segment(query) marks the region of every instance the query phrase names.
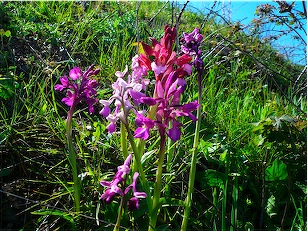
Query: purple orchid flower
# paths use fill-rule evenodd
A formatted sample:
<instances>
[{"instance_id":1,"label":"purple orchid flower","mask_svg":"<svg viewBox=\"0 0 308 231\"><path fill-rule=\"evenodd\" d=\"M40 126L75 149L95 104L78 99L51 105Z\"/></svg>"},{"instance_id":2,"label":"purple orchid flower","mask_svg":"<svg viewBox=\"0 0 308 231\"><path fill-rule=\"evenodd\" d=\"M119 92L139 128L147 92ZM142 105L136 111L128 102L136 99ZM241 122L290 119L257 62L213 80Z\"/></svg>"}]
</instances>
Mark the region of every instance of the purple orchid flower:
<instances>
[{"instance_id":1,"label":"purple orchid flower","mask_svg":"<svg viewBox=\"0 0 308 231\"><path fill-rule=\"evenodd\" d=\"M130 171L130 162L132 158L132 157L131 153L126 159L123 165L119 166L117 172L112 180L112 181L109 182L104 180L100 182L101 185L107 187L106 191L101 195L100 199L104 200L106 203L110 203L112 201L116 194L122 196L124 195L123 190L118 186L121 185L122 185L126 178L126 175L128 175Z\"/></svg>"},{"instance_id":2,"label":"purple orchid flower","mask_svg":"<svg viewBox=\"0 0 308 231\"><path fill-rule=\"evenodd\" d=\"M184 31L181 41L182 42L181 49L184 54L189 54L187 55L195 56L195 58L193 62L194 67L196 68L198 72L202 70L203 70L204 66L203 59L202 61L201 54L201 50L200 52L199 47L201 44L202 39L203 41L203 36L199 33L199 29L197 28L196 27L192 33L185 33Z\"/></svg>"},{"instance_id":3,"label":"purple orchid flower","mask_svg":"<svg viewBox=\"0 0 308 231\"><path fill-rule=\"evenodd\" d=\"M181 48L183 52L183 53L188 54L191 56L196 55L199 47L203 38L203 36L199 33L199 29L197 28L196 27L192 33L188 33L184 32L183 34L183 38L181 40L182 44Z\"/></svg>"},{"instance_id":4,"label":"purple orchid flower","mask_svg":"<svg viewBox=\"0 0 308 231\"><path fill-rule=\"evenodd\" d=\"M150 134L150 129L152 129L155 125L155 121L152 120L146 117L141 113L137 113L136 116L136 121L137 129L135 130L134 137L136 138L140 138L144 140L146 140L149 138Z\"/></svg>"},{"instance_id":5,"label":"purple orchid flower","mask_svg":"<svg viewBox=\"0 0 308 231\"><path fill-rule=\"evenodd\" d=\"M137 127L135 131L134 138L140 138L144 140L148 139L150 134L150 130L156 125L159 130L161 135L167 134L171 140L176 141L180 139L181 131L180 132L181 123L177 121L177 117L186 116L190 117L194 121L198 120L191 112L195 110L199 107L199 104L195 101L182 105L180 105L180 95L184 92L186 85L186 81L183 79L178 77L177 71L174 71L169 74L164 87L160 80L156 82L156 88L157 98L151 98L151 100L147 97L141 97L139 101L152 106L154 100L158 105L156 111L156 121L152 120L146 117L142 113L137 113L136 123ZM172 124L171 128L168 130L169 122L173 123Z\"/></svg>"},{"instance_id":6,"label":"purple orchid flower","mask_svg":"<svg viewBox=\"0 0 308 231\"><path fill-rule=\"evenodd\" d=\"M127 194L130 189L132 188L133 190L133 197L129 199L128 203L127 204L128 208L130 211L134 210L138 210L139 208L139 199L142 198L146 198L147 196L148 195L144 192L141 192L137 191L137 179L139 175L139 173L137 172L135 172L133 178L133 183L126 188L124 194Z\"/></svg>"},{"instance_id":7,"label":"purple orchid flower","mask_svg":"<svg viewBox=\"0 0 308 231\"><path fill-rule=\"evenodd\" d=\"M127 65L123 72L117 71L115 74L118 78L112 86L113 90L113 94L109 100L100 100L100 103L104 106L100 112L101 115L107 119L110 123L107 127L109 133L115 132L116 128L116 122L120 119L124 124L128 124L127 118L130 110L133 109L134 105L138 106L141 102L140 103L140 99L146 95L140 91L144 91L146 87L149 83L149 80L143 78L147 75L147 69L144 67L139 65L138 60L138 56L134 56L132 60L132 75L128 75L128 69ZM115 109L113 113L112 113L110 108L111 104L115 104ZM123 80L125 76L127 76L127 80ZM133 105L131 102L132 99Z\"/></svg>"},{"instance_id":8,"label":"purple orchid flower","mask_svg":"<svg viewBox=\"0 0 308 231\"><path fill-rule=\"evenodd\" d=\"M112 201L116 195L118 195L124 198L132 188L133 192L133 197L129 199L127 204L128 208L130 211L134 210L139 209L139 199L144 198L146 198L147 194L145 192L141 192L137 191L137 179L140 173L136 172L135 171L133 178L133 182L124 190L125 185L126 177L130 172L130 164L132 157L131 153L126 159L123 165L119 166L117 169L118 170L111 182L107 181L101 181L100 184L105 187L107 187L105 191L101 196L102 197L99 198L107 203L113 202Z\"/></svg>"},{"instance_id":9,"label":"purple orchid flower","mask_svg":"<svg viewBox=\"0 0 308 231\"><path fill-rule=\"evenodd\" d=\"M93 104L98 101L93 97L97 94L95 88L99 85L96 80L90 79L88 78L95 75L99 73L100 69L93 69L95 65L91 65L86 72L82 73L79 67L75 67L71 69L68 76L64 76L60 77L61 84L56 84L54 89L60 91L67 89L67 97L64 97L62 100L66 105L72 108L78 104L82 101L84 101L87 103L90 113L94 113L94 109Z\"/></svg>"}]
</instances>

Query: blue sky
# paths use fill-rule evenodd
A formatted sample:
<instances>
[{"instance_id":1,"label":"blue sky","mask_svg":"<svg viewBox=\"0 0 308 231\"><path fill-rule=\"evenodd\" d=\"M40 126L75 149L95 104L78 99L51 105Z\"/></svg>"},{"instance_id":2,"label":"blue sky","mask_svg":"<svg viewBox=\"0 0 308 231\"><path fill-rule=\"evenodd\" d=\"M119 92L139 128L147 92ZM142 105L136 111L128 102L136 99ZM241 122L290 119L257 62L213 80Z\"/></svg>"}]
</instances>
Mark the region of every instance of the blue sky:
<instances>
[{"instance_id":1,"label":"blue sky","mask_svg":"<svg viewBox=\"0 0 308 231\"><path fill-rule=\"evenodd\" d=\"M216 10L217 10L223 7L225 8L224 12L221 13L226 13L230 12L231 20L234 21L241 21L241 23L245 24L250 22L254 17L254 13L256 9L256 7L267 2L263 1L218 1L220 2L216 4ZM204 10L204 12L208 12L207 8L208 10L212 6L214 1L191 1L190 0L189 5L194 7L202 11ZM225 9L227 8L229 8L230 5L230 9ZM184 2L186 1L181 1Z\"/></svg>"},{"instance_id":2,"label":"blue sky","mask_svg":"<svg viewBox=\"0 0 308 231\"><path fill-rule=\"evenodd\" d=\"M272 1L235 1L226 0L224 1L218 1L216 5L215 10L220 10L219 13L228 19L229 16L232 22L241 22L239 23L246 26L252 22L250 21L257 17L254 14L256 9L259 5L268 3L272 5L277 6L277 4ZM205 14L206 14L213 4L214 1L190 1L188 5L193 11L192 7L196 8ZM277 40L277 45L287 47L298 46L298 42L290 36L284 36ZM306 60L300 61L303 57L305 57L303 49L299 49L296 52L300 54L298 57L293 57L291 60L298 63L305 64ZM296 6L302 11L302 1L295 1ZM187 1L181 0L178 4L183 4ZM268 25L268 28L272 28L276 25ZM307 40L306 36L303 32L301 35ZM280 50L281 53L284 53L285 51ZM274 29L282 29L277 27ZM304 26L307 28L307 25Z\"/></svg>"}]
</instances>

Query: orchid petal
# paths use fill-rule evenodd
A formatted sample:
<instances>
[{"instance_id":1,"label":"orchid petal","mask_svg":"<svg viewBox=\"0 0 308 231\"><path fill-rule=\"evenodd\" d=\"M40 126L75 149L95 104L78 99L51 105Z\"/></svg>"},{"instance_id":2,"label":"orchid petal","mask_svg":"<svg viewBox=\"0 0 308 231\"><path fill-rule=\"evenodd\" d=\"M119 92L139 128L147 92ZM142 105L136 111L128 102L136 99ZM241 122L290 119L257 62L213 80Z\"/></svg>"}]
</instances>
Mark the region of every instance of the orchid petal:
<instances>
[{"instance_id":1,"label":"orchid petal","mask_svg":"<svg viewBox=\"0 0 308 231\"><path fill-rule=\"evenodd\" d=\"M165 72L167 68L167 66L165 65L158 64L158 65L154 62L152 62L151 65L152 69L155 73L157 75L161 74Z\"/></svg>"},{"instance_id":2,"label":"orchid petal","mask_svg":"<svg viewBox=\"0 0 308 231\"><path fill-rule=\"evenodd\" d=\"M136 138L140 138L144 140L147 140L149 137L149 128L145 127L139 127L135 130L134 137Z\"/></svg>"},{"instance_id":3,"label":"orchid petal","mask_svg":"<svg viewBox=\"0 0 308 231\"><path fill-rule=\"evenodd\" d=\"M157 104L157 100L153 98L149 97L141 97L140 100L140 102L144 103L150 106L152 106L156 104Z\"/></svg>"},{"instance_id":4,"label":"orchid petal","mask_svg":"<svg viewBox=\"0 0 308 231\"><path fill-rule=\"evenodd\" d=\"M126 74L128 70L128 66L126 64L125 70L122 72L118 71L114 74L119 78L123 78Z\"/></svg>"},{"instance_id":5,"label":"orchid petal","mask_svg":"<svg viewBox=\"0 0 308 231\"><path fill-rule=\"evenodd\" d=\"M79 67L74 67L74 68L70 70L69 75L69 76L72 80L76 80L82 76L82 72Z\"/></svg>"},{"instance_id":6,"label":"orchid petal","mask_svg":"<svg viewBox=\"0 0 308 231\"><path fill-rule=\"evenodd\" d=\"M110 123L107 127L109 133L114 133L116 129L116 125L114 123Z\"/></svg>"},{"instance_id":7,"label":"orchid petal","mask_svg":"<svg viewBox=\"0 0 308 231\"><path fill-rule=\"evenodd\" d=\"M174 120L172 128L167 131L167 135L169 136L171 140L176 141L180 139L181 133L179 126L180 128L180 122L179 124L176 120L175 122Z\"/></svg>"},{"instance_id":8,"label":"orchid petal","mask_svg":"<svg viewBox=\"0 0 308 231\"><path fill-rule=\"evenodd\" d=\"M60 91L64 90L66 87L61 84L56 84L54 87L55 90Z\"/></svg>"},{"instance_id":9,"label":"orchid petal","mask_svg":"<svg viewBox=\"0 0 308 231\"><path fill-rule=\"evenodd\" d=\"M138 198L134 197L133 197L127 202L127 206L129 211L138 210L140 205L139 206L139 202Z\"/></svg>"},{"instance_id":10,"label":"orchid petal","mask_svg":"<svg viewBox=\"0 0 308 231\"><path fill-rule=\"evenodd\" d=\"M135 192L134 195L136 198L146 198L147 196L148 195L144 192Z\"/></svg>"},{"instance_id":11,"label":"orchid petal","mask_svg":"<svg viewBox=\"0 0 308 231\"><path fill-rule=\"evenodd\" d=\"M65 88L67 88L68 87L70 82L69 81L68 77L66 76L62 76L61 78L60 76L60 81Z\"/></svg>"},{"instance_id":12,"label":"orchid petal","mask_svg":"<svg viewBox=\"0 0 308 231\"><path fill-rule=\"evenodd\" d=\"M98 113L101 115L106 118L111 112L111 110L109 106L107 106L103 107L103 109Z\"/></svg>"}]
</instances>

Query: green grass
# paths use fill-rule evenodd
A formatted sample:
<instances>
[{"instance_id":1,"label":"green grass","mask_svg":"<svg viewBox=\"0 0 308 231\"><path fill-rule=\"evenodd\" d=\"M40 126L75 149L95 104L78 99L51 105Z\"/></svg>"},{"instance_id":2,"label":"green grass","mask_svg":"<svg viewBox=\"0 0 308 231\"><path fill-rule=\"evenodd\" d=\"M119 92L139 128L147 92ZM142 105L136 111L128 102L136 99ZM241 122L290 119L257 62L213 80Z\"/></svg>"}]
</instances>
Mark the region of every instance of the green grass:
<instances>
[{"instance_id":1,"label":"green grass","mask_svg":"<svg viewBox=\"0 0 308 231\"><path fill-rule=\"evenodd\" d=\"M148 37L161 38L164 24L175 22L175 14L181 10L176 8L172 16L172 7L159 2L126 3L108 2L7 2L0 5L1 23L3 29L11 31L11 36L2 38L4 47L1 51L0 75L13 79L19 86L8 85L12 95L8 98L1 98L0 122L1 190L1 228L5 229L14 223L12 229L53 229L112 230L117 217L118 203L105 204L98 199L104 189L98 182L103 179L110 179L122 161L120 134L108 135L106 130L107 122L97 113L89 115L84 105L79 106L74 116L74 143L77 154L78 173L82 175L81 204L81 215L77 221L73 211L74 203L72 199L73 189L65 138L65 119L68 108L61 102L62 94L53 90L61 75L67 74L69 69L77 65L84 69L93 63L102 69L97 79L101 84L98 95L100 99L108 99L111 93L110 86L115 79L114 72L124 70L136 53L137 40L149 42ZM195 189L189 226L193 230L220 230L223 225L228 230L248 230L249 225L255 229L274 230L282 227L287 230L306 230L306 115L307 105L305 91L293 81L299 74L302 67L277 58L275 50L267 44L260 44L257 38L246 35L242 31L234 33L228 25L209 19L200 30L204 37L202 49L206 70L202 83L203 87L202 121L201 126ZM186 195L194 127L190 121L183 120L183 134L181 140L171 145L173 154L162 176L164 198L157 225L157 230L180 230L184 200ZM152 166L156 159L158 136L153 136L145 146L144 169L150 188L154 185L155 170ZM141 230L147 229L146 204L144 200L139 211L124 215L121 224L128 229ZM202 25L204 16L184 11L179 26L179 36L185 31L189 32ZM279 181L265 181L266 174L277 158L287 165L287 179ZM182 100L187 102L197 98L197 77L193 75L188 79L187 93ZM220 50L228 46L227 54ZM96 112L102 108L96 104ZM137 18L139 28L135 27Z\"/></svg>"}]
</instances>

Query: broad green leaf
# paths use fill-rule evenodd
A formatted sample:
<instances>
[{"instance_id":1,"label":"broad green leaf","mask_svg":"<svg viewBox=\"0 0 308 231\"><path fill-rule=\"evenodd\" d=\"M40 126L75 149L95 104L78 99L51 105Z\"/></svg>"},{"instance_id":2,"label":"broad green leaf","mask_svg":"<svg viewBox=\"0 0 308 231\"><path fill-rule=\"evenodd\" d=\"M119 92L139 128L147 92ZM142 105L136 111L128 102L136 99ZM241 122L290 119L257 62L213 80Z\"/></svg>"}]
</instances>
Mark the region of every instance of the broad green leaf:
<instances>
[{"instance_id":1,"label":"broad green leaf","mask_svg":"<svg viewBox=\"0 0 308 231\"><path fill-rule=\"evenodd\" d=\"M11 36L11 32L8 30L3 34L7 37L10 37Z\"/></svg>"},{"instance_id":2,"label":"broad green leaf","mask_svg":"<svg viewBox=\"0 0 308 231\"><path fill-rule=\"evenodd\" d=\"M276 200L276 199L272 194L270 198L268 198L266 209L267 213L270 217L271 217L275 215L277 215L276 202L275 204Z\"/></svg>"},{"instance_id":3,"label":"broad green leaf","mask_svg":"<svg viewBox=\"0 0 308 231\"><path fill-rule=\"evenodd\" d=\"M268 181L284 180L287 179L288 175L287 168L286 164L285 164L280 160L278 158L273 162L272 166L266 168L265 175L265 180Z\"/></svg>"},{"instance_id":4,"label":"broad green leaf","mask_svg":"<svg viewBox=\"0 0 308 231\"><path fill-rule=\"evenodd\" d=\"M264 136L263 138L261 134L257 135L259 136L254 137L253 141L256 146L259 146L263 145L263 144L265 140Z\"/></svg>"},{"instance_id":5,"label":"broad green leaf","mask_svg":"<svg viewBox=\"0 0 308 231\"><path fill-rule=\"evenodd\" d=\"M11 173L11 169L0 169L0 177L3 177L9 175Z\"/></svg>"},{"instance_id":6,"label":"broad green leaf","mask_svg":"<svg viewBox=\"0 0 308 231\"><path fill-rule=\"evenodd\" d=\"M210 187L218 187L223 188L224 177L223 173L216 171L217 170L208 169L205 173L201 173L197 174L200 176L199 180L200 178L201 187L205 189L205 188Z\"/></svg>"},{"instance_id":7,"label":"broad green leaf","mask_svg":"<svg viewBox=\"0 0 308 231\"><path fill-rule=\"evenodd\" d=\"M227 159L225 158L227 158L227 154L228 150L225 150L221 155L220 153L220 157L219 160L225 163Z\"/></svg>"},{"instance_id":8,"label":"broad green leaf","mask_svg":"<svg viewBox=\"0 0 308 231\"><path fill-rule=\"evenodd\" d=\"M253 132L257 132L262 133L267 129L267 126L272 126L273 122L272 119L268 118L265 118L267 119L261 121L257 123L252 124L255 126L252 130Z\"/></svg>"}]
</instances>

